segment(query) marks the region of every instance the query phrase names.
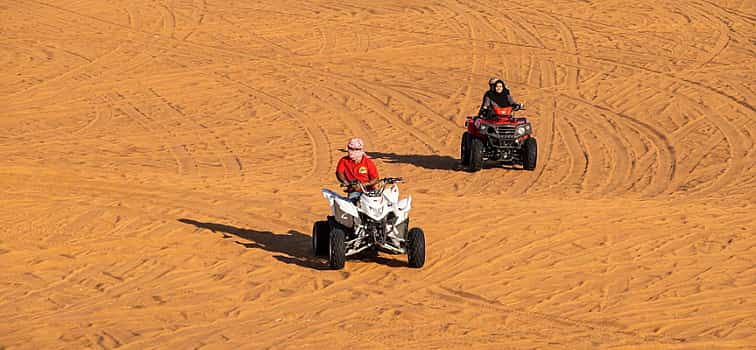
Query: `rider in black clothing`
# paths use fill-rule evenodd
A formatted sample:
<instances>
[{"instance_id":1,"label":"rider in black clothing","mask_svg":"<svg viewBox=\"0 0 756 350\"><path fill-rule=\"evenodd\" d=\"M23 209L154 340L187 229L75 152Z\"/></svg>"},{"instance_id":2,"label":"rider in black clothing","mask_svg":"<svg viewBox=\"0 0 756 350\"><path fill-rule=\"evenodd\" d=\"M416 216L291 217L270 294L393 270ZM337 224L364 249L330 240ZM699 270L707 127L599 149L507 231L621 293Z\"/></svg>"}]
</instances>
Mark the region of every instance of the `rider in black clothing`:
<instances>
[{"instance_id":1,"label":"rider in black clothing","mask_svg":"<svg viewBox=\"0 0 756 350\"><path fill-rule=\"evenodd\" d=\"M480 110L479 115L484 116L489 115L493 110L494 106L502 108L511 106L515 110L519 110L522 106L513 99L507 86L502 80L495 77L492 77L489 81L489 85L490 89L485 93Z\"/></svg>"}]
</instances>

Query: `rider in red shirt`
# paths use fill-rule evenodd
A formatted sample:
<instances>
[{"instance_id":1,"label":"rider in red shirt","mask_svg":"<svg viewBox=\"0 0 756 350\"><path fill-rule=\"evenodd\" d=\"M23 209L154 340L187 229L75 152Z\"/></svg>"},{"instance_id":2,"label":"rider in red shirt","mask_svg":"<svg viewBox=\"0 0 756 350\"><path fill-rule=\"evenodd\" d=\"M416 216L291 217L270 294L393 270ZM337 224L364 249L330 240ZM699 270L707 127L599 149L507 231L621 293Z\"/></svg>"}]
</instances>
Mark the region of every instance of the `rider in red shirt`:
<instances>
[{"instance_id":1,"label":"rider in red shirt","mask_svg":"<svg viewBox=\"0 0 756 350\"><path fill-rule=\"evenodd\" d=\"M380 181L378 172L376 167L372 160L370 160L363 150L364 142L358 138L351 138L347 144L348 156L343 157L339 160L336 171L336 177L341 184L347 186L347 190L350 198L358 197L361 190L358 186L349 186L350 182L357 180L364 185L367 189L371 189Z\"/></svg>"}]
</instances>

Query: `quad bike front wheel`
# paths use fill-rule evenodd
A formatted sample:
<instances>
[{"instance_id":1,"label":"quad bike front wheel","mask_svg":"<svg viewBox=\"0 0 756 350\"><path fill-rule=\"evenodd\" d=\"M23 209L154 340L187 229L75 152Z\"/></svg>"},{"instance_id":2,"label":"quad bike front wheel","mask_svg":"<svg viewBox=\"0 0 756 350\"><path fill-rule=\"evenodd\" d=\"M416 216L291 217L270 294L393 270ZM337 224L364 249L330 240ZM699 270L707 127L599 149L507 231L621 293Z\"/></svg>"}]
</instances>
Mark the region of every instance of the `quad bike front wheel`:
<instances>
[{"instance_id":1,"label":"quad bike front wheel","mask_svg":"<svg viewBox=\"0 0 756 350\"><path fill-rule=\"evenodd\" d=\"M329 266L333 269L341 269L344 267L346 258L345 251L345 233L342 229L338 228L333 228L330 233L329 242L329 252L328 256L329 260Z\"/></svg>"},{"instance_id":2,"label":"quad bike front wheel","mask_svg":"<svg viewBox=\"0 0 756 350\"><path fill-rule=\"evenodd\" d=\"M408 261L408 265L413 268L419 268L423 266L425 261L425 243L424 232L419 228L415 227L410 229L408 233L407 246Z\"/></svg>"},{"instance_id":3,"label":"quad bike front wheel","mask_svg":"<svg viewBox=\"0 0 756 350\"><path fill-rule=\"evenodd\" d=\"M474 172L482 169L483 165L483 158L484 146L483 141L479 139L474 137L470 137L469 167L470 171Z\"/></svg>"},{"instance_id":4,"label":"quad bike front wheel","mask_svg":"<svg viewBox=\"0 0 756 350\"><path fill-rule=\"evenodd\" d=\"M461 164L464 166L468 166L470 162L470 150L469 152L471 135L467 132L464 132L461 139L460 150L460 154Z\"/></svg>"},{"instance_id":5,"label":"quad bike front wheel","mask_svg":"<svg viewBox=\"0 0 756 350\"><path fill-rule=\"evenodd\" d=\"M312 244L313 252L315 256L324 256L328 255L330 226L327 221L317 221L313 224L312 235Z\"/></svg>"},{"instance_id":6,"label":"quad bike front wheel","mask_svg":"<svg viewBox=\"0 0 756 350\"><path fill-rule=\"evenodd\" d=\"M531 137L525 140L523 145L522 150L523 169L531 171L535 169L537 161L537 144L536 139Z\"/></svg>"}]
</instances>

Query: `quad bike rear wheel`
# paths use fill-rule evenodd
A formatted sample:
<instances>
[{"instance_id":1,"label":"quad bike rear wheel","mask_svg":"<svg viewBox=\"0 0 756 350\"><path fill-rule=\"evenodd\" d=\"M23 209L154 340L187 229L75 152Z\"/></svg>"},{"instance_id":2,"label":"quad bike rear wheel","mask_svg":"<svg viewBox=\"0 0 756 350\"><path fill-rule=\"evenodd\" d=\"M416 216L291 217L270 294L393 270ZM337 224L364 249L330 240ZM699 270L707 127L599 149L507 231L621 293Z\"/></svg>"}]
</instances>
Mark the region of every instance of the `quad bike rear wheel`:
<instances>
[{"instance_id":1,"label":"quad bike rear wheel","mask_svg":"<svg viewBox=\"0 0 756 350\"><path fill-rule=\"evenodd\" d=\"M330 226L327 221L317 221L313 224L312 233L312 244L313 252L315 256L324 256L328 255Z\"/></svg>"},{"instance_id":2,"label":"quad bike rear wheel","mask_svg":"<svg viewBox=\"0 0 756 350\"><path fill-rule=\"evenodd\" d=\"M537 144L536 139L531 137L531 138L526 139L523 145L522 152L523 152L522 156L523 162L523 169L531 171L535 169L537 161Z\"/></svg>"},{"instance_id":3,"label":"quad bike rear wheel","mask_svg":"<svg viewBox=\"0 0 756 350\"><path fill-rule=\"evenodd\" d=\"M342 229L338 228L333 228L330 233L329 242L329 252L328 256L329 260L329 266L333 269L341 269L344 267L346 258L345 251L345 233Z\"/></svg>"},{"instance_id":4,"label":"quad bike rear wheel","mask_svg":"<svg viewBox=\"0 0 756 350\"><path fill-rule=\"evenodd\" d=\"M415 227L410 229L408 233L407 248L408 259L408 263L409 267L415 268L419 268L423 266L425 261L425 243L424 232L419 228Z\"/></svg>"},{"instance_id":5,"label":"quad bike rear wheel","mask_svg":"<svg viewBox=\"0 0 756 350\"><path fill-rule=\"evenodd\" d=\"M470 145L470 152L469 169L474 172L482 169L483 163L483 158L484 146L483 141L479 139L474 137L470 137L471 140Z\"/></svg>"}]
</instances>

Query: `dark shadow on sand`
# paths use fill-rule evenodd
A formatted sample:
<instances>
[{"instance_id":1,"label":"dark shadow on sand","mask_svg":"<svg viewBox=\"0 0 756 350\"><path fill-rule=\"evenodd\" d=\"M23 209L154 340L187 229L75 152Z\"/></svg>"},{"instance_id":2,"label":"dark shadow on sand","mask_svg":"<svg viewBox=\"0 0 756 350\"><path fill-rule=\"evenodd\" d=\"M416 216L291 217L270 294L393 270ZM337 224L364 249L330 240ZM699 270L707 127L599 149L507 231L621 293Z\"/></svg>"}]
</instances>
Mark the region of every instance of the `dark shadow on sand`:
<instances>
[{"instance_id":1,"label":"dark shadow on sand","mask_svg":"<svg viewBox=\"0 0 756 350\"><path fill-rule=\"evenodd\" d=\"M466 169L460 165L460 160L449 156L444 155L426 154L428 155L412 154L401 154L382 152L365 152L370 158L383 161L387 163L391 163L408 164L423 168L435 170L463 171Z\"/></svg>"},{"instance_id":2,"label":"dark shadow on sand","mask_svg":"<svg viewBox=\"0 0 756 350\"><path fill-rule=\"evenodd\" d=\"M383 161L387 163L391 163L408 164L427 169L438 170L461 171L470 172L468 167L462 165L460 160L450 156L430 154L425 155L413 154L403 155L394 153L376 152L365 152L370 158ZM483 165L483 169L487 169L500 168L510 170L521 170L521 168L509 163L503 163L491 161L486 161Z\"/></svg>"},{"instance_id":3,"label":"dark shadow on sand","mask_svg":"<svg viewBox=\"0 0 756 350\"><path fill-rule=\"evenodd\" d=\"M249 229L245 229L217 223L201 222L184 218L177 221L200 228L223 234L223 238L227 239L235 237L250 241L249 243L238 241L234 242L249 249L261 249L280 254L273 257L284 263L297 265L308 268L319 270L329 270L327 259L316 257L312 254L312 236L291 229L285 234L278 234L268 231L260 231ZM402 260L403 255L390 255L396 259L382 257L373 252L365 251L347 258L347 265L350 260L375 263L392 267L407 267L406 258Z\"/></svg>"},{"instance_id":4,"label":"dark shadow on sand","mask_svg":"<svg viewBox=\"0 0 756 350\"><path fill-rule=\"evenodd\" d=\"M203 222L182 218L177 221L187 224L193 225L201 229L206 229L213 232L222 233L225 240L234 236L251 242L249 243L237 241L235 242L247 248L263 249L275 253L284 254L274 256L277 260L288 263L319 270L329 269L328 265L323 260L312 255L312 245L311 236L294 230L290 230L285 234L278 234L268 231L260 231L249 229L244 229L223 224Z\"/></svg>"}]
</instances>

